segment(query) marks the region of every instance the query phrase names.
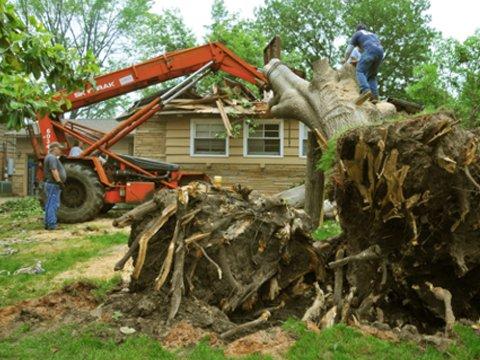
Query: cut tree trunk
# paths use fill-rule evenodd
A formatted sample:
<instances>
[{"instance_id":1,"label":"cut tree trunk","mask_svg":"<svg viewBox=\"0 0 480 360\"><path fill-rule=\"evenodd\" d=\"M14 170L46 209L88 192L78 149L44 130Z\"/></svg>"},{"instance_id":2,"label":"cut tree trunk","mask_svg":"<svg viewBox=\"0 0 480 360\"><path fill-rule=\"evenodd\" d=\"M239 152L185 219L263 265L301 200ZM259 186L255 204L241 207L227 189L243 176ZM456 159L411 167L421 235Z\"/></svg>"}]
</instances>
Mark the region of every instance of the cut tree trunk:
<instances>
[{"instance_id":1,"label":"cut tree trunk","mask_svg":"<svg viewBox=\"0 0 480 360\"><path fill-rule=\"evenodd\" d=\"M387 103L382 103L376 106L368 101L361 106L357 106L353 103L358 95L358 87L356 83L353 65L347 65L337 71L333 70L326 59L315 62L313 66L314 74L313 79L310 83L296 75L286 66L276 59L272 59L265 68L274 96L269 104L271 112L275 117L297 119L307 125L318 137L321 145L325 145L325 140L330 138L340 131L350 128L368 124L395 112L395 107Z\"/></svg>"},{"instance_id":2,"label":"cut tree trunk","mask_svg":"<svg viewBox=\"0 0 480 360\"><path fill-rule=\"evenodd\" d=\"M324 172L317 170L317 165L320 160L322 153L320 146L314 133L309 131L308 136L307 156L306 169L305 192L305 210L311 219L313 228L320 226L323 221L324 184Z\"/></svg>"}]
</instances>

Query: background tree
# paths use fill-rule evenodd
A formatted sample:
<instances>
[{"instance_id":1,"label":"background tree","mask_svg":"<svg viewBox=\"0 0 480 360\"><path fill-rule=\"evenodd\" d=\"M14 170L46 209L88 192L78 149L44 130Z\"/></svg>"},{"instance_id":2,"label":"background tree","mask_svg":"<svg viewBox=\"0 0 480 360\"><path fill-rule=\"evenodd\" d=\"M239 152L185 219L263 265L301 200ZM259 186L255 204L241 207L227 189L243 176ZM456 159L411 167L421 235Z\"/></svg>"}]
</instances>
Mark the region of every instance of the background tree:
<instances>
[{"instance_id":1,"label":"background tree","mask_svg":"<svg viewBox=\"0 0 480 360\"><path fill-rule=\"evenodd\" d=\"M253 21L241 18L239 13L229 12L226 7L223 0L214 0L211 10L211 24L206 27L205 42L221 42L247 62L251 64L259 67L263 66L263 49L267 42L265 34L257 28ZM212 90L212 85L221 83L222 79L230 76L224 73L217 73L217 74L209 76L201 81L198 86L199 92L208 92ZM246 84L252 91L257 91L256 87Z\"/></svg>"},{"instance_id":2,"label":"background tree","mask_svg":"<svg viewBox=\"0 0 480 360\"><path fill-rule=\"evenodd\" d=\"M430 16L426 13L430 6L429 0L345 0L345 20L350 37L355 31L355 26L359 23L364 23L372 31L378 34L386 52L384 62L381 67L379 75L381 91L383 95L405 97L405 88L413 81L415 67L429 60L429 50L437 34L430 24Z\"/></svg>"},{"instance_id":3,"label":"background tree","mask_svg":"<svg viewBox=\"0 0 480 360\"><path fill-rule=\"evenodd\" d=\"M267 36L250 20L241 18L238 13L229 12L226 8L223 0L214 0L211 11L211 19L212 23L207 27L207 32L205 40L209 42L218 41L224 44L231 49L238 55L252 65L259 66L263 66L263 49L267 41Z\"/></svg>"},{"instance_id":4,"label":"background tree","mask_svg":"<svg viewBox=\"0 0 480 360\"><path fill-rule=\"evenodd\" d=\"M339 36L345 33L345 27L343 19L344 5L341 0L325 0L321 1L311 0L266 0L264 5L259 7L255 12L257 19L256 24L258 28L262 30L268 39L278 34L282 40L282 56L284 61L290 65L310 71L313 62L321 58L327 58L332 65L338 61L338 48L334 45Z\"/></svg>"},{"instance_id":5,"label":"background tree","mask_svg":"<svg viewBox=\"0 0 480 360\"><path fill-rule=\"evenodd\" d=\"M458 75L458 79L456 83L458 91L457 111L468 126L476 127L480 126L480 29L473 35L468 38L461 44L457 44L455 51L456 62L455 70Z\"/></svg>"},{"instance_id":6,"label":"background tree","mask_svg":"<svg viewBox=\"0 0 480 360\"><path fill-rule=\"evenodd\" d=\"M150 13L154 1L148 0L120 0L116 1L102 0L15 0L24 20L28 23L28 14L36 14L47 30L53 34L52 42L61 44L66 48L74 48L82 55L89 51L97 57L103 73L127 66L160 54L165 51L192 46L195 40L191 31L187 29L181 17L171 10L166 11L161 15ZM130 105L134 96L130 94L114 98L70 113L71 118L112 118Z\"/></svg>"},{"instance_id":7,"label":"background tree","mask_svg":"<svg viewBox=\"0 0 480 360\"><path fill-rule=\"evenodd\" d=\"M120 0L116 1L102 0L16 0L18 7L23 19L28 23L28 14L34 14L38 19L53 36L52 42L61 44L66 48L75 48L81 56L88 51L93 53L102 69L108 69L116 65L124 50L134 44L136 40L134 36L135 30L145 22L152 4L152 0Z\"/></svg>"},{"instance_id":8,"label":"background tree","mask_svg":"<svg viewBox=\"0 0 480 360\"><path fill-rule=\"evenodd\" d=\"M4 0L0 0L0 121L7 124L8 128L19 128L23 126L26 118L34 119L37 113L45 113L59 110L70 105L68 100L58 95L53 99L53 93L47 90L52 87L70 90L78 89L87 81L93 82L93 77L98 68L95 63L92 53L87 51L83 60L75 50L66 50L61 44L55 44L53 38L33 16L29 17L29 27L25 24L17 13L13 5Z\"/></svg>"},{"instance_id":9,"label":"background tree","mask_svg":"<svg viewBox=\"0 0 480 360\"><path fill-rule=\"evenodd\" d=\"M447 86L442 80L439 67L437 64L432 63L428 63L415 67L413 75L414 77L412 83L406 88L406 92L409 98L425 106L427 109L432 110L441 107L446 107L450 106L453 99L451 95L447 90Z\"/></svg>"},{"instance_id":10,"label":"background tree","mask_svg":"<svg viewBox=\"0 0 480 360\"><path fill-rule=\"evenodd\" d=\"M141 59L147 59L164 53L170 51L192 47L196 45L196 39L192 30L187 27L182 18L179 9L165 9L162 14L158 14L148 13L145 17L144 21L135 28L133 36L136 40L134 46L127 50L133 57Z\"/></svg>"}]
</instances>

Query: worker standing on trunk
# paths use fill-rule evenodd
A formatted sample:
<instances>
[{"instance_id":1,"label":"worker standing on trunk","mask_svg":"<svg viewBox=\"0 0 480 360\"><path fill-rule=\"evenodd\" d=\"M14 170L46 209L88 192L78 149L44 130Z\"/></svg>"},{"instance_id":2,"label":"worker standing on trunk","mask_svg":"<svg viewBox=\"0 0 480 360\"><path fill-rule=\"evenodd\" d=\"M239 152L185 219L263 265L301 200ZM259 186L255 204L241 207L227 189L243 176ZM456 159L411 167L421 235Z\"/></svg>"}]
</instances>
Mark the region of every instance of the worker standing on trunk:
<instances>
[{"instance_id":1,"label":"worker standing on trunk","mask_svg":"<svg viewBox=\"0 0 480 360\"><path fill-rule=\"evenodd\" d=\"M356 70L357 80L360 87L361 94L355 101L356 105L360 105L371 98L373 102L378 102L379 95L377 81L377 76L379 68L384 56L384 50L376 34L373 33L366 30L366 26L360 23L357 27L356 32L351 39L345 55L345 61L348 60L354 48L358 47L362 54L360 60L357 65Z\"/></svg>"},{"instance_id":2,"label":"worker standing on trunk","mask_svg":"<svg viewBox=\"0 0 480 360\"><path fill-rule=\"evenodd\" d=\"M49 146L49 153L44 160L44 166L45 182L44 186L45 198L45 230L55 230L57 227L57 211L60 205L60 195L66 179L66 172L64 167L59 158L62 154L63 145L57 142L52 142Z\"/></svg>"}]
</instances>

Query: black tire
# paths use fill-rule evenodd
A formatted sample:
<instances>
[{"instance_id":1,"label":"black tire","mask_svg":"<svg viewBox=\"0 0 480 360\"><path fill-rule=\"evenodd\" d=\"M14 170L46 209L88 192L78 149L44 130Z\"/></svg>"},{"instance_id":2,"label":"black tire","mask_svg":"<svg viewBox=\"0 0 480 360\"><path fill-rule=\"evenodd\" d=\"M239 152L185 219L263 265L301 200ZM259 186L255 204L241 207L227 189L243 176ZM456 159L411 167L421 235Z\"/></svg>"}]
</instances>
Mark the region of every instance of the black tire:
<instances>
[{"instance_id":1,"label":"black tire","mask_svg":"<svg viewBox=\"0 0 480 360\"><path fill-rule=\"evenodd\" d=\"M64 223L78 223L94 219L100 212L104 204L103 200L104 194L104 188L93 169L85 165L77 163L66 163L65 167L67 178L65 182L65 188L61 194L61 202L60 207L57 213L58 221Z\"/></svg>"},{"instance_id":2,"label":"black tire","mask_svg":"<svg viewBox=\"0 0 480 360\"><path fill-rule=\"evenodd\" d=\"M105 203L104 203L100 211L101 214L105 214L114 207L115 204Z\"/></svg>"}]
</instances>

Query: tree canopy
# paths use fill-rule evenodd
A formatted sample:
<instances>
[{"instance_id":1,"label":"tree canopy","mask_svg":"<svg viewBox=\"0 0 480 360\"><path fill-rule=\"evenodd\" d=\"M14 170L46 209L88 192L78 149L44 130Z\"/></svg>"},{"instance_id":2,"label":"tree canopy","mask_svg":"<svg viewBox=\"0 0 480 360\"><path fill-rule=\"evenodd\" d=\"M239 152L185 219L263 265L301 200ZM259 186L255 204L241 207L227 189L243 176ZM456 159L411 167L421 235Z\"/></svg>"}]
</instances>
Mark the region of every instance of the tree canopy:
<instances>
[{"instance_id":1,"label":"tree canopy","mask_svg":"<svg viewBox=\"0 0 480 360\"><path fill-rule=\"evenodd\" d=\"M55 95L48 89L57 88L62 88L67 91L78 89L87 81L93 82L93 76L98 70L93 54L87 51L82 59L75 50L67 49L53 40L53 36L32 16L28 18L29 26L22 20L16 11L14 6L5 0L0 0L0 121L7 124L11 128L21 128L26 118L35 118L36 114L54 111L58 111L63 107L69 107L68 100L60 94Z\"/></svg>"},{"instance_id":2,"label":"tree canopy","mask_svg":"<svg viewBox=\"0 0 480 360\"><path fill-rule=\"evenodd\" d=\"M259 67L263 66L262 49L275 34L282 38L282 60L291 66L305 70L308 77L313 61L326 57L333 66L339 66L345 48L358 23L363 23L380 37L386 53L379 75L381 96L407 97L431 107L445 106L452 107L471 125L479 124L480 109L480 64L480 30L461 43L451 39L445 39L430 25L429 0L264 0L255 11L253 18L242 18L239 14L228 10L223 0L215 0L211 10L211 22L206 28L204 41L219 41L225 44L248 62ZM52 101L51 92L57 89L72 90L85 80L91 81L98 68L93 64L96 57L102 73L154 57L164 52L197 45L197 37L185 23L178 9L168 9L158 13L152 12L153 0L121 0L114 2L103 0L10 0L0 0L1 22L0 69L2 73L0 95L2 120L18 127L24 117L32 117L36 111L58 110L62 106L68 106L63 99ZM80 116L93 118L112 117L131 102L132 96L128 95L103 102L84 111ZM205 91L221 79L221 74L213 78L203 80L201 86Z\"/></svg>"}]
</instances>

